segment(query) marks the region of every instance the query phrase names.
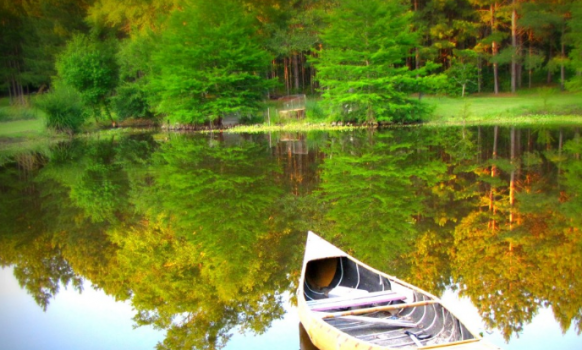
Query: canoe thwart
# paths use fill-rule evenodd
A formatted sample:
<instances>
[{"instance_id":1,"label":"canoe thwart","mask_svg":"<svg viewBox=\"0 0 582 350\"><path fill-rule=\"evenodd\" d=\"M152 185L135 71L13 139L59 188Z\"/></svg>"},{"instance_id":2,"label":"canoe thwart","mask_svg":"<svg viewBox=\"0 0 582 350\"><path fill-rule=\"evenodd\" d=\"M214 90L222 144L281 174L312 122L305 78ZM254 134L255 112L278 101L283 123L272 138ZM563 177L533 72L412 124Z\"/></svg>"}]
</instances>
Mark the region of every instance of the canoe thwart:
<instances>
[{"instance_id":1,"label":"canoe thwart","mask_svg":"<svg viewBox=\"0 0 582 350\"><path fill-rule=\"evenodd\" d=\"M361 316L342 316L335 319L337 319L353 321L372 324L378 326L396 327L403 328L419 328L419 326L415 323L407 321L390 319L384 318L380 318Z\"/></svg>"},{"instance_id":2,"label":"canoe thwart","mask_svg":"<svg viewBox=\"0 0 582 350\"><path fill-rule=\"evenodd\" d=\"M308 302L308 304L313 311L324 311L336 309L342 309L352 307L359 307L395 301L401 301L407 298L404 296L392 291L383 292L371 293L367 296L362 296L351 298L347 297L343 297L324 299L316 300Z\"/></svg>"},{"instance_id":3,"label":"canoe thwart","mask_svg":"<svg viewBox=\"0 0 582 350\"><path fill-rule=\"evenodd\" d=\"M388 305L381 306L369 308L365 308L352 310L343 312L327 313L322 316L323 319L330 318L334 318L343 316L364 314L369 313L384 311L397 310L405 308L418 307L434 304L438 304L440 302L436 300L426 300L412 303L408 303Z\"/></svg>"}]
</instances>

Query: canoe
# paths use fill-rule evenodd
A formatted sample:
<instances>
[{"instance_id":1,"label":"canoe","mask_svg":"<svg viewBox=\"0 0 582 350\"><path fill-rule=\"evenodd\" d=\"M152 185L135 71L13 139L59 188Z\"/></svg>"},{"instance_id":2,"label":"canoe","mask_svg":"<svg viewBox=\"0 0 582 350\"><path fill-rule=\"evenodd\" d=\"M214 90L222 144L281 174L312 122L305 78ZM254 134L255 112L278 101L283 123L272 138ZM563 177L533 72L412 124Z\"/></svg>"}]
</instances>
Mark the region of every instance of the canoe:
<instances>
[{"instance_id":1,"label":"canoe","mask_svg":"<svg viewBox=\"0 0 582 350\"><path fill-rule=\"evenodd\" d=\"M306 246L301 276L297 292L299 318L312 343L321 350L357 349L373 350L398 349L490 350L499 349L485 340L462 323L443 303L439 298L408 283L369 267L313 233L309 231Z\"/></svg>"}]
</instances>

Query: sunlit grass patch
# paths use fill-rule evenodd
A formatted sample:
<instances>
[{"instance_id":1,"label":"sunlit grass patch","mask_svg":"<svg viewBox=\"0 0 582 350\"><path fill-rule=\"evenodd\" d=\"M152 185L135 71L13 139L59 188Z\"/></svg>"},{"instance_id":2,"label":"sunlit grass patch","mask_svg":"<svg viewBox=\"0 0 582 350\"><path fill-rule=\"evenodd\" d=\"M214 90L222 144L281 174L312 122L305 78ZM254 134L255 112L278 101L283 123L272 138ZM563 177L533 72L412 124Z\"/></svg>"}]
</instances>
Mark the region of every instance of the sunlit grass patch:
<instances>
[{"instance_id":1,"label":"sunlit grass patch","mask_svg":"<svg viewBox=\"0 0 582 350\"><path fill-rule=\"evenodd\" d=\"M582 115L553 115L548 114L544 115L530 115L514 116L502 115L494 117L482 117L472 116L465 119L432 121L423 125L428 126L496 126L509 125L520 126L543 125L582 126Z\"/></svg>"},{"instance_id":2,"label":"sunlit grass patch","mask_svg":"<svg viewBox=\"0 0 582 350\"><path fill-rule=\"evenodd\" d=\"M245 125L237 126L231 129L222 130L221 132L228 133L257 133L285 131L290 132L316 131L344 131L364 128L358 125L334 125L327 123L312 123L300 121L279 125L267 125L263 124L251 125ZM203 132L213 132L209 130Z\"/></svg>"},{"instance_id":3,"label":"sunlit grass patch","mask_svg":"<svg viewBox=\"0 0 582 350\"><path fill-rule=\"evenodd\" d=\"M40 148L46 148L48 144L61 139L62 135L58 135L50 131L46 130L43 119L34 119L32 120L22 120L6 122L0 122L0 164L11 157L11 155L17 154L27 150L34 150Z\"/></svg>"},{"instance_id":4,"label":"sunlit grass patch","mask_svg":"<svg viewBox=\"0 0 582 350\"><path fill-rule=\"evenodd\" d=\"M493 96L492 95L461 98L437 97L426 97L426 102L436 107L433 116L427 124L462 125L493 125L510 124L515 125L524 124L570 124L577 125L582 124L582 93L557 93L553 90L545 89L541 89L524 94Z\"/></svg>"},{"instance_id":5,"label":"sunlit grass patch","mask_svg":"<svg viewBox=\"0 0 582 350\"><path fill-rule=\"evenodd\" d=\"M42 119L31 119L27 120L21 120L5 122L0 122L0 137L23 137L28 135L32 136L41 134L44 130L44 123Z\"/></svg>"}]
</instances>

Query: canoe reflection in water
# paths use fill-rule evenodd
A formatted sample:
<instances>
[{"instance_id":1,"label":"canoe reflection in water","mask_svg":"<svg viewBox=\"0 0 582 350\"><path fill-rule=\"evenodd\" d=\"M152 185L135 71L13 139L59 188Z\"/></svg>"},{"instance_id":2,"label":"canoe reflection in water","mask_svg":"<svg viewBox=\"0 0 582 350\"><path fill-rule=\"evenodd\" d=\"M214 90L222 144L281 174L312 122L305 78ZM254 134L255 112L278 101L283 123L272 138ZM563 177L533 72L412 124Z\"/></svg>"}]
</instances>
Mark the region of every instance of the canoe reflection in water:
<instances>
[{"instance_id":1,"label":"canoe reflection in water","mask_svg":"<svg viewBox=\"0 0 582 350\"><path fill-rule=\"evenodd\" d=\"M299 318L313 346L322 350L343 349L364 349L369 350L415 348L458 350L464 349L487 350L499 349L481 338L478 334L471 331L454 315L449 311L437 297L405 282L376 270L355 259L310 231L306 245L301 277L297 293ZM302 350L305 343L302 338L301 342Z\"/></svg>"}]
</instances>

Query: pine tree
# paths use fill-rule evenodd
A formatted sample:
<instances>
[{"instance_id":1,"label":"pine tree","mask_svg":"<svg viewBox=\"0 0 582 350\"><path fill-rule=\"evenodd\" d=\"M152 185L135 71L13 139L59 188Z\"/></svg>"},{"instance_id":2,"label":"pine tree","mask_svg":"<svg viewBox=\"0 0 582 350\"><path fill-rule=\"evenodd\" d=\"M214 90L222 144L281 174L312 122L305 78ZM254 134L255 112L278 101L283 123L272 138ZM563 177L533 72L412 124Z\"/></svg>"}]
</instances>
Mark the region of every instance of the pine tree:
<instances>
[{"instance_id":1,"label":"pine tree","mask_svg":"<svg viewBox=\"0 0 582 350\"><path fill-rule=\"evenodd\" d=\"M570 40L573 46L573 48L569 56L570 60L570 64L575 71L577 73L566 85L569 90L582 90L582 2L575 2L572 6L572 17L569 22L569 26L571 29L570 36Z\"/></svg>"},{"instance_id":2,"label":"pine tree","mask_svg":"<svg viewBox=\"0 0 582 350\"><path fill-rule=\"evenodd\" d=\"M320 82L323 89L323 98L329 102L332 112L338 119L373 122L378 121L405 121L417 119L422 109L416 100L409 99L410 92L417 92L421 81L416 77L423 72L411 70L406 65L406 59L417 42L416 34L411 31L411 14L401 2L392 0L387 1L377 0L364 1L354 0L345 0L339 5L332 14L329 27L322 35L323 49L318 52L320 57L316 62Z\"/></svg>"}]
</instances>

